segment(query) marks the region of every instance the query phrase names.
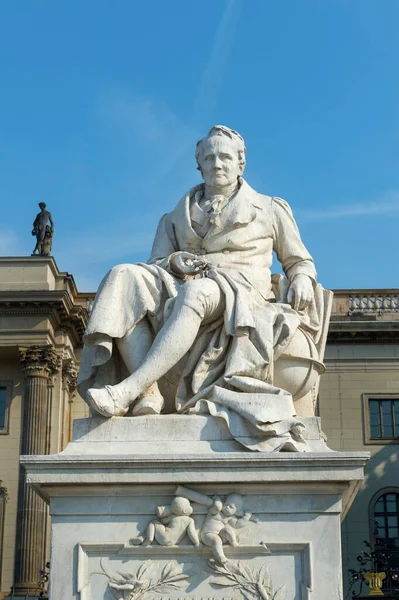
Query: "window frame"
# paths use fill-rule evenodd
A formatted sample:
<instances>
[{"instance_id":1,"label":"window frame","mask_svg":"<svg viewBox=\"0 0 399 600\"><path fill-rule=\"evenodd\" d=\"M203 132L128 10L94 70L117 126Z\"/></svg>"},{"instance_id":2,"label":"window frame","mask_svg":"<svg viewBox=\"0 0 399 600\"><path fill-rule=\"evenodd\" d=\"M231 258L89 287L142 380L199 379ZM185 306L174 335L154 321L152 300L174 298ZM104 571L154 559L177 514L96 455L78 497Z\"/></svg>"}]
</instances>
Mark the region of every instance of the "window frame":
<instances>
[{"instance_id":1,"label":"window frame","mask_svg":"<svg viewBox=\"0 0 399 600\"><path fill-rule=\"evenodd\" d=\"M395 400L399 401L399 393L362 393L363 403L364 425L364 441L365 445L377 445L381 446L389 444L399 445L399 438L371 438L371 432L370 405L370 400L376 400L380 401L387 400L391 401Z\"/></svg>"},{"instance_id":2,"label":"window frame","mask_svg":"<svg viewBox=\"0 0 399 600\"><path fill-rule=\"evenodd\" d=\"M9 431L10 419L10 411L12 398L13 382L10 380L0 380L0 388L6 388L6 407L5 414L4 427L0 427L0 435L7 435L11 432Z\"/></svg>"},{"instance_id":3,"label":"window frame","mask_svg":"<svg viewBox=\"0 0 399 600\"><path fill-rule=\"evenodd\" d=\"M373 550L375 549L376 539L380 539L382 538L377 538L374 532L375 528L374 520L375 518L375 508L377 503L384 495L391 494L395 494L399 496L399 487L395 486L389 486L380 489L373 495L369 503L368 513L369 537L370 542ZM397 550L389 548L388 547L388 551L394 559L395 562L397 563L399 559L399 547ZM383 590L385 590L385 592L389 592L392 588L384 586L392 585L392 581L388 582L384 582ZM399 498L396 503L399 510ZM395 515L399 515L396 512Z\"/></svg>"}]
</instances>

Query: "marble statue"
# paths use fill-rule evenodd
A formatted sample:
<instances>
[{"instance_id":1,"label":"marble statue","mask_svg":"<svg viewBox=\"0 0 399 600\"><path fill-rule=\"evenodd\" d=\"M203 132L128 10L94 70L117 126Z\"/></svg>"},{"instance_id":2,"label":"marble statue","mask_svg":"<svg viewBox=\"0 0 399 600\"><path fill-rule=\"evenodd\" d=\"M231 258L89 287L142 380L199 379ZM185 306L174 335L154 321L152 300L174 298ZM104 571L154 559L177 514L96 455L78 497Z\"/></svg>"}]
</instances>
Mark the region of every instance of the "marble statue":
<instances>
[{"instance_id":1,"label":"marble statue","mask_svg":"<svg viewBox=\"0 0 399 600\"><path fill-rule=\"evenodd\" d=\"M238 532L243 530L251 523L259 523L249 511L244 511L244 497L238 493L229 493L224 500L218 496L211 497L180 485L176 489L176 495L172 500L170 506L158 506L156 511L159 519L150 521L147 526L145 534L131 539L130 543L134 546L150 546L154 541L163 546L174 546L179 544L186 535L195 548L200 548L203 544L211 549L214 559L221 564L225 564L228 560L225 555L223 545L228 544L234 548L239 546ZM203 521L198 535L194 520L191 516L193 512L191 502L204 506L208 509Z\"/></svg>"},{"instance_id":2,"label":"marble statue","mask_svg":"<svg viewBox=\"0 0 399 600\"><path fill-rule=\"evenodd\" d=\"M41 210L37 215L33 223L32 235L36 237L36 244L32 254L33 255L37 254L42 255L50 255L51 251L53 233L54 229L54 225L51 214L50 212L46 210L46 203L40 201L39 206ZM47 224L50 223L50 226Z\"/></svg>"},{"instance_id":3,"label":"marble statue","mask_svg":"<svg viewBox=\"0 0 399 600\"><path fill-rule=\"evenodd\" d=\"M188 537L197 548L200 544L193 518L190 516L193 510L188 499L184 497L176 496L172 501L166 517L164 511L162 511L163 516L162 521L157 520L153 520L148 524L145 536L140 536L131 540L133 545L142 545L147 546L152 544L154 540L160 545L165 546L177 545L187 533Z\"/></svg>"},{"instance_id":4,"label":"marble statue","mask_svg":"<svg viewBox=\"0 0 399 600\"><path fill-rule=\"evenodd\" d=\"M211 547L215 557L218 562L223 563L228 562L223 550L223 543L227 543L234 547L239 546L235 529L241 529L247 526L251 518L251 513L242 511L244 503L244 498L239 494L233 493L228 495L224 502L219 498L215 498L212 505L209 509L202 526L200 535L202 543L207 546Z\"/></svg>"},{"instance_id":5,"label":"marble statue","mask_svg":"<svg viewBox=\"0 0 399 600\"><path fill-rule=\"evenodd\" d=\"M156 415L166 412L176 412L183 415L205 413L224 419L234 438L249 450L267 451L303 449L303 425L295 410L294 399L308 393L323 367L318 351L323 321L323 290L317 282L314 262L302 241L290 207L284 199L259 194L243 179L246 157L245 141L236 131L224 126L215 126L197 144L195 157L204 182L190 189L172 211L163 216L159 224L148 263L118 265L109 272L100 284L85 334L79 381L80 392L94 411L106 417ZM282 266L287 278L271 276L273 250Z\"/></svg>"}]
</instances>

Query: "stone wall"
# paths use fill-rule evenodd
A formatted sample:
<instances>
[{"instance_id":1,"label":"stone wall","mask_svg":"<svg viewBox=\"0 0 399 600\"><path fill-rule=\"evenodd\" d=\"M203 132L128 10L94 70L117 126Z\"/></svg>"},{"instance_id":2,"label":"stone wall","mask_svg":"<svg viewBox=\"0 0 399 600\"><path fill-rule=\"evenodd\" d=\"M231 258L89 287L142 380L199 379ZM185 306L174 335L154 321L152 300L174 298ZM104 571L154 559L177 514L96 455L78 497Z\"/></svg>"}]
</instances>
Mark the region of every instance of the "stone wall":
<instances>
[{"instance_id":1,"label":"stone wall","mask_svg":"<svg viewBox=\"0 0 399 600\"><path fill-rule=\"evenodd\" d=\"M348 581L347 573L349 568L356 568L356 558L362 548L363 540L372 540L372 529L369 518L369 507L373 498L380 490L394 486L399 487L399 443L388 442L381 444L368 442L367 394L375 394L377 397L399 395L399 343L383 344L373 344L329 345L326 356L327 372L322 378L319 394L319 413L321 417L323 430L328 438L328 445L335 451L355 451L364 450L371 453L371 459L367 467L365 480L342 526L343 564L344 580Z\"/></svg>"},{"instance_id":2,"label":"stone wall","mask_svg":"<svg viewBox=\"0 0 399 600\"><path fill-rule=\"evenodd\" d=\"M0 599L8 594L15 583L16 596L34 593L39 577L39 569L44 567L49 554L48 510L42 500L26 486L25 475L19 464L20 453L46 454L60 452L69 442L73 412L72 408L76 389L77 357L83 332L88 318L87 303L94 295L79 295L72 276L59 270L52 257L0 258L0 385L10 385L9 424L7 429L0 432L0 480L8 492L3 532L2 557L0 568ZM82 414L83 402L78 398L76 414Z\"/></svg>"},{"instance_id":3,"label":"stone wall","mask_svg":"<svg viewBox=\"0 0 399 600\"><path fill-rule=\"evenodd\" d=\"M12 401L9 419L9 428L7 434L0 434L0 455L1 459L0 478L8 493L8 499L5 509L5 518L3 534L3 544L1 576L1 591L8 591L13 583L14 571L14 558L16 538L17 503L19 476L19 467L21 424L21 405L23 389L23 376L17 352L10 351L6 353L4 349L0 349L0 382L12 382Z\"/></svg>"}]
</instances>

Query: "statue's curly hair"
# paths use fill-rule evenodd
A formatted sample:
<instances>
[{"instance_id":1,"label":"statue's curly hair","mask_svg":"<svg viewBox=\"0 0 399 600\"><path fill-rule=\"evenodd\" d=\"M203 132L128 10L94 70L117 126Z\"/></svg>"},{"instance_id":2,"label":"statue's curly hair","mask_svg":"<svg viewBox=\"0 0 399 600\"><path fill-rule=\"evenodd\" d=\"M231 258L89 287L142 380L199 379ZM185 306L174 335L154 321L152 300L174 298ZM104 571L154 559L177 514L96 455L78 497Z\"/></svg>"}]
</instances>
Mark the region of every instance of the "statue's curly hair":
<instances>
[{"instance_id":1,"label":"statue's curly hair","mask_svg":"<svg viewBox=\"0 0 399 600\"><path fill-rule=\"evenodd\" d=\"M197 142L196 147L195 156L197 164L197 169L201 172L201 167L199 161L203 143L208 139L214 136L225 136L234 141L239 160L239 163L242 168L242 172L244 170L246 162L246 149L244 140L242 136L236 131L226 126L220 125L214 125L209 131L206 137L201 139Z\"/></svg>"}]
</instances>

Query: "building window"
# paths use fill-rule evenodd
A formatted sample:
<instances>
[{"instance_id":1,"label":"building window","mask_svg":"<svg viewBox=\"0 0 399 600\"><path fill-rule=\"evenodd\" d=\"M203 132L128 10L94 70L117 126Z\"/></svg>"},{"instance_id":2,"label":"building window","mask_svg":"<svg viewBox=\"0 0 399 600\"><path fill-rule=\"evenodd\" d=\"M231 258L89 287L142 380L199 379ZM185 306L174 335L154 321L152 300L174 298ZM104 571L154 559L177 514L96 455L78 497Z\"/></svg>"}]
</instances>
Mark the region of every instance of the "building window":
<instances>
[{"instance_id":1,"label":"building window","mask_svg":"<svg viewBox=\"0 0 399 600\"><path fill-rule=\"evenodd\" d=\"M371 399L370 397L369 402L370 426L370 437L373 439L399 439L399 399Z\"/></svg>"},{"instance_id":2,"label":"building window","mask_svg":"<svg viewBox=\"0 0 399 600\"><path fill-rule=\"evenodd\" d=\"M365 432L366 443L374 444L395 443L399 443L399 394L378 395L374 394L364 394Z\"/></svg>"},{"instance_id":3,"label":"building window","mask_svg":"<svg viewBox=\"0 0 399 600\"><path fill-rule=\"evenodd\" d=\"M7 382L0 382L0 434L9 433L9 412L11 396L11 384Z\"/></svg>"},{"instance_id":4,"label":"building window","mask_svg":"<svg viewBox=\"0 0 399 600\"><path fill-rule=\"evenodd\" d=\"M399 551L399 493L394 491L390 491L379 496L374 505L374 539L384 541L389 549Z\"/></svg>"}]
</instances>

